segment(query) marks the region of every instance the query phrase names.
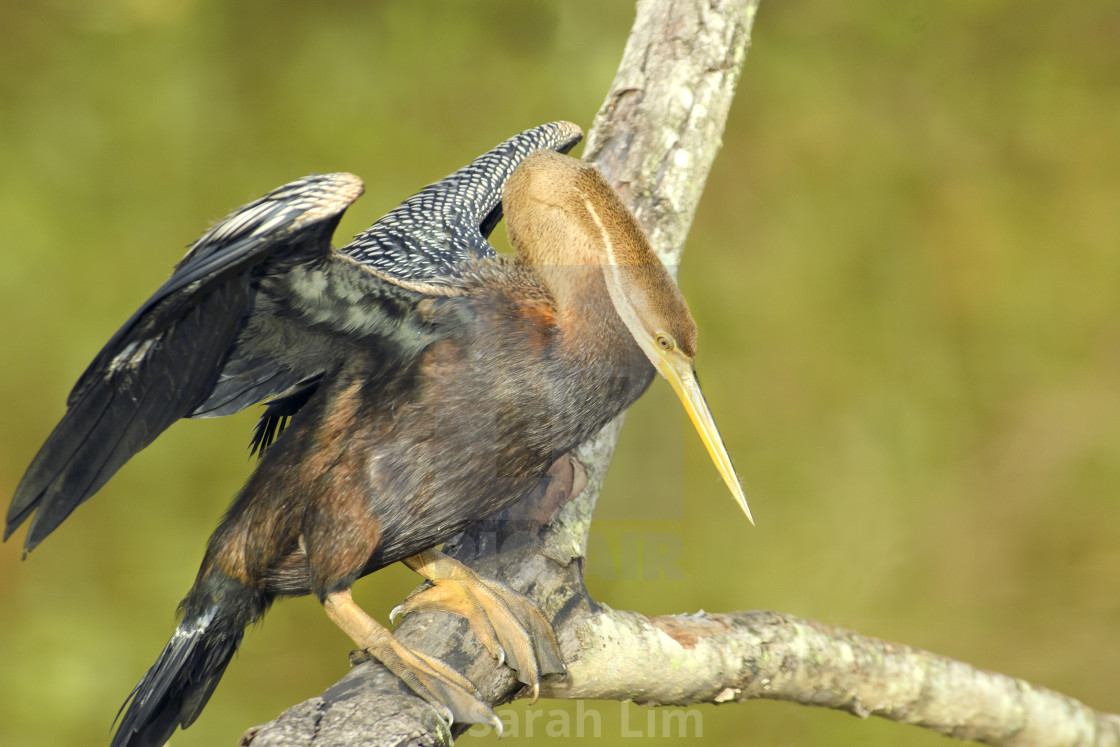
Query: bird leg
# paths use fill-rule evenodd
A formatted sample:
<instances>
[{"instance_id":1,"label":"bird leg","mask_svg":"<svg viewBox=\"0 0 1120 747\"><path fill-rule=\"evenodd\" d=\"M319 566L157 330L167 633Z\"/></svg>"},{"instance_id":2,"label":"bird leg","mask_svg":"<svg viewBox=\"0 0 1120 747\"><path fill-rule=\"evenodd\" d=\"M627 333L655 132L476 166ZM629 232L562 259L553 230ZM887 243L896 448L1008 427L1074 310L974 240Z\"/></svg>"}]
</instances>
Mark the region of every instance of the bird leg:
<instances>
[{"instance_id":1,"label":"bird leg","mask_svg":"<svg viewBox=\"0 0 1120 747\"><path fill-rule=\"evenodd\" d=\"M438 659L407 648L394 637L391 632L372 618L353 601L350 589L328 594L324 602L324 608L328 616L362 649L379 661L418 695L437 708L449 723L489 723L500 737L502 733L502 724L488 704L482 701L475 686L462 675Z\"/></svg>"},{"instance_id":2,"label":"bird leg","mask_svg":"<svg viewBox=\"0 0 1120 747\"><path fill-rule=\"evenodd\" d=\"M567 673L551 626L539 608L533 601L497 580L482 577L462 563L439 551L427 550L404 560L405 565L427 578L433 584L415 593L391 611L390 619L421 609L438 610L467 618L474 633L493 656L517 671L519 681L531 688L533 702L538 699L541 675Z\"/></svg>"}]
</instances>

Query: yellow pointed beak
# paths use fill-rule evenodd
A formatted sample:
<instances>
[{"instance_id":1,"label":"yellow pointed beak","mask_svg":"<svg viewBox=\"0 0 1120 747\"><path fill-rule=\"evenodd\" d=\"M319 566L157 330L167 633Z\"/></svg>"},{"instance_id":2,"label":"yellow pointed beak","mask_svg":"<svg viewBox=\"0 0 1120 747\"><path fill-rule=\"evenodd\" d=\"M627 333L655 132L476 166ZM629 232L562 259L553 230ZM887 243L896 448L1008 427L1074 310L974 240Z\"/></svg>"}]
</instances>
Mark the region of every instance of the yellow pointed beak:
<instances>
[{"instance_id":1,"label":"yellow pointed beak","mask_svg":"<svg viewBox=\"0 0 1120 747\"><path fill-rule=\"evenodd\" d=\"M740 482L735 472L720 435L699 386L690 359L678 352L667 352L658 350L658 359L655 364L660 373L666 378L681 401L700 436L710 456L736 501L753 525L753 519Z\"/></svg>"}]
</instances>

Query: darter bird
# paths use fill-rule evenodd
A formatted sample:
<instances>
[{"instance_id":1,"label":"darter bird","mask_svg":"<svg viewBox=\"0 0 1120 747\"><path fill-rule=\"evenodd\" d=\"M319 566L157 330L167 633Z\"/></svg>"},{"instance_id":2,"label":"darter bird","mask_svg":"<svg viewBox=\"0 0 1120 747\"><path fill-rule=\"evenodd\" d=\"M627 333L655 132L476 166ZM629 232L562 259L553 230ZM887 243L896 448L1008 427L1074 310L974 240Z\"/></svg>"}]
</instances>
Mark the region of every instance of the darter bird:
<instances>
[{"instance_id":1,"label":"darter bird","mask_svg":"<svg viewBox=\"0 0 1120 747\"><path fill-rule=\"evenodd\" d=\"M682 295L620 199L594 167L564 155L582 137L578 127L561 121L523 132L409 199L338 251L329 242L342 213L362 192L362 182L351 174L315 175L290 183L237 210L197 241L166 282L109 341L77 382L63 418L29 466L9 509L4 539L30 517L25 549L31 550L126 462L178 418L220 416L266 401L252 444L262 458L210 540L196 580L181 605L182 618L172 638L127 699L113 747L159 745L198 718L250 624L261 617L276 597L315 593L333 622L451 721L501 724L467 679L437 659L406 648L352 601L355 580L399 560L434 583L409 601L408 611L428 607L467 616L491 652L514 668L536 697L541 676L565 671L549 624L533 602L495 580L484 578L435 549L442 542L529 494L556 459L586 440L642 394L657 371L666 377L682 401L742 510L747 502L694 376L697 331ZM498 256L486 240L504 213L515 256Z\"/></svg>"}]
</instances>

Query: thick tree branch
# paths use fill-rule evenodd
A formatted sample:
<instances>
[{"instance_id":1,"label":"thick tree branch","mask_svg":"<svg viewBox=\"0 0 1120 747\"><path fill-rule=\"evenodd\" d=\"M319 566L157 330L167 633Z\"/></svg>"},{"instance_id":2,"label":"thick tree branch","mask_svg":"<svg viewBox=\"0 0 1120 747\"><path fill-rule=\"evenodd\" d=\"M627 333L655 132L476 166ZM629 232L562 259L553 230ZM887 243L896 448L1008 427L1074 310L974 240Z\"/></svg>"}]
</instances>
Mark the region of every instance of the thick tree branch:
<instances>
[{"instance_id":1,"label":"thick tree branch","mask_svg":"<svg viewBox=\"0 0 1120 747\"><path fill-rule=\"evenodd\" d=\"M629 699L644 705L689 705L697 703L723 703L760 698L784 700L842 710L861 717L874 715L940 732L948 736L997 745L1120 745L1120 717L1096 712L1076 700L1005 675L976 669L959 661L790 616L764 611L651 617L606 609L565 630L564 653L584 652L569 665L569 677L546 688L548 698Z\"/></svg>"},{"instance_id":2,"label":"thick tree branch","mask_svg":"<svg viewBox=\"0 0 1120 747\"><path fill-rule=\"evenodd\" d=\"M591 599L583 585L582 564L591 517L621 425L620 417L572 456L560 459L532 497L447 544L446 551L534 598L554 624L569 671L567 678L544 682L545 697L621 699L651 705L719 703L757 698L783 699L916 724L956 737L1006 745L1120 745L1120 718L1098 713L1064 696L935 655L770 612L687 615L655 618L608 609ZM719 142L747 48L758 0L648 0L639 4L637 18L615 81L589 135L585 157L598 165L624 197L668 265L676 265ZM322 695L291 708L275 720L249 731L241 741L254 747L293 747L309 745L447 745L453 734L429 706L374 661L357 666ZM409 615L395 632L405 644L446 660L477 684L484 698L495 705L517 698L522 688L508 668L498 666L458 617L424 612Z\"/></svg>"}]
</instances>

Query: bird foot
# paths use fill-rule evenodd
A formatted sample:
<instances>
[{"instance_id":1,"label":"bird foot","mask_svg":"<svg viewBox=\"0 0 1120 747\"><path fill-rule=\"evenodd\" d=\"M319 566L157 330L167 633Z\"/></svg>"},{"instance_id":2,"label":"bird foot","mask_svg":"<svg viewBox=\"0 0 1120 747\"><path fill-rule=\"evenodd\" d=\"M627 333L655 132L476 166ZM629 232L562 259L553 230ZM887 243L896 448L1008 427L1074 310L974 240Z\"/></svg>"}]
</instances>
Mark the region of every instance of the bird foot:
<instances>
[{"instance_id":1,"label":"bird foot","mask_svg":"<svg viewBox=\"0 0 1120 747\"><path fill-rule=\"evenodd\" d=\"M481 577L470 568L438 551L426 551L404 561L411 568L430 580L432 585L414 593L391 612L390 619L422 609L446 612L466 618L476 636L500 664L507 664L516 671L519 681L528 686L534 703L539 695L541 677L552 674L565 674L566 670L551 626L535 602L495 579Z\"/></svg>"},{"instance_id":2,"label":"bird foot","mask_svg":"<svg viewBox=\"0 0 1120 747\"><path fill-rule=\"evenodd\" d=\"M500 738L503 732L502 723L487 703L483 701L476 687L464 676L439 659L408 648L398 641L391 632L371 618L352 600L349 590L328 595L323 606L329 615L362 649L351 653L350 662L355 666L372 658L380 662L418 695L434 707L448 723L477 723L490 725Z\"/></svg>"},{"instance_id":3,"label":"bird foot","mask_svg":"<svg viewBox=\"0 0 1120 747\"><path fill-rule=\"evenodd\" d=\"M449 724L458 723L474 723L489 724L501 738L503 730L501 721L488 704L484 702L475 686L461 674L441 660L407 648L389 634L383 642L374 649L367 649L368 653L383 664L417 694L440 711Z\"/></svg>"}]
</instances>

